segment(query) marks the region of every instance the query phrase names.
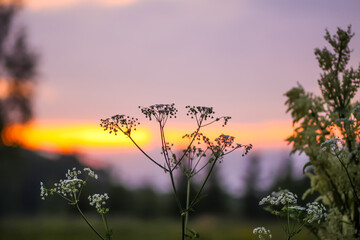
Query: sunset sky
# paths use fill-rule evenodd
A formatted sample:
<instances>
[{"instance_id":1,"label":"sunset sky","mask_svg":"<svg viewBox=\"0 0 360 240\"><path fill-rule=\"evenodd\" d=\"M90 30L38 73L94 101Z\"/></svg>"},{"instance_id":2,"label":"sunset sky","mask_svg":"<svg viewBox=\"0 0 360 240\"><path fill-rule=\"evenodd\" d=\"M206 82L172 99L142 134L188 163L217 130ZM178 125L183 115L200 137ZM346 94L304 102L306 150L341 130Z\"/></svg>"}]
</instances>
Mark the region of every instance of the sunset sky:
<instances>
[{"instance_id":1,"label":"sunset sky","mask_svg":"<svg viewBox=\"0 0 360 240\"><path fill-rule=\"evenodd\" d=\"M131 149L126 140L107 135L98 127L99 120L119 113L141 118L143 128L139 130L139 139L149 151L154 151L157 140L152 136L156 135L155 123L147 123L137 107L161 103L175 103L180 110L178 114L185 115L185 105L197 105L212 106L218 114L233 116L229 126L216 131L233 135L242 143L253 143L256 148L265 150L286 149L285 138L291 134L291 118L286 112L284 93L299 82L308 90L318 94L317 81L320 73L313 48L325 46L324 34L327 27L333 34L337 27L346 27L350 24L356 34L351 43L353 50L350 64L355 67L360 63L360 1L304 0L300 1L215 0L27 0L19 18L27 28L31 44L40 56L37 93L35 101L36 121L24 133L29 147L44 150L79 151L94 157L108 152L115 159ZM191 120L180 116L173 126L169 126L169 134L175 134L184 129L183 134L191 131Z\"/></svg>"}]
</instances>

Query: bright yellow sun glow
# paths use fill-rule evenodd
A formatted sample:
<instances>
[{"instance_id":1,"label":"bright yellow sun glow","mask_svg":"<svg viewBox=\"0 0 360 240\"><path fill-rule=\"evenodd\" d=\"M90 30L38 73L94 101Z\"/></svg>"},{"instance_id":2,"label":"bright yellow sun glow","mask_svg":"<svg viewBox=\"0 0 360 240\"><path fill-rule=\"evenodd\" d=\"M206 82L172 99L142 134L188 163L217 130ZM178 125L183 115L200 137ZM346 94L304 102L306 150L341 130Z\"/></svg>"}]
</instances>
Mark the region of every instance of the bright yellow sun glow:
<instances>
[{"instance_id":1,"label":"bright yellow sun glow","mask_svg":"<svg viewBox=\"0 0 360 240\"><path fill-rule=\"evenodd\" d=\"M84 152L111 151L135 150L130 139L121 133L116 136L103 131L101 127L95 123L94 124L67 123L56 122L42 123L37 122L24 126L15 125L7 128L3 137L7 144L17 143L29 149L54 152L61 152L66 153L79 151ZM150 140L150 134L148 129L143 128L132 132L133 139L140 145L145 146L149 144Z\"/></svg>"}]
</instances>

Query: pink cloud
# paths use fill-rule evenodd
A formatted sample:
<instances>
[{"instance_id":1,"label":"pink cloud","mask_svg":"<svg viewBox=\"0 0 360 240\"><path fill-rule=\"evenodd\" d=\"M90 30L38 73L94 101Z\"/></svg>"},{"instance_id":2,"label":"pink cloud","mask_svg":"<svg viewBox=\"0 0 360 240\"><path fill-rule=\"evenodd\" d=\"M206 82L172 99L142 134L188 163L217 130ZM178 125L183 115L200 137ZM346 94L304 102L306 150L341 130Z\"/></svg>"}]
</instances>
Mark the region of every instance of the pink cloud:
<instances>
[{"instance_id":1,"label":"pink cloud","mask_svg":"<svg viewBox=\"0 0 360 240\"><path fill-rule=\"evenodd\" d=\"M32 10L56 9L70 7L82 4L94 4L104 6L124 6L132 4L138 1L136 0L50 0L52 1L46 0L30 0L32 1L27 1L24 3L26 7Z\"/></svg>"}]
</instances>

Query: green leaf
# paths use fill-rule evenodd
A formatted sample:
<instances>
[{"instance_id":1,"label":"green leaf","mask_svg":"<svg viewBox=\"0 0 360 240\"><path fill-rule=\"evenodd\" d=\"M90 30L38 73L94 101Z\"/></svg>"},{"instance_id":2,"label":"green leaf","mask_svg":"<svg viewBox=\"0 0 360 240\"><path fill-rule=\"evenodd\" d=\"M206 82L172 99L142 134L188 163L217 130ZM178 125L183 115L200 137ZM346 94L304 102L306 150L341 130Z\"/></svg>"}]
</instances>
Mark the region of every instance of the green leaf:
<instances>
[{"instance_id":1,"label":"green leaf","mask_svg":"<svg viewBox=\"0 0 360 240\"><path fill-rule=\"evenodd\" d=\"M310 166L313 165L310 161L308 162L304 165L304 166L302 170L303 172L304 175L305 173L305 169Z\"/></svg>"}]
</instances>

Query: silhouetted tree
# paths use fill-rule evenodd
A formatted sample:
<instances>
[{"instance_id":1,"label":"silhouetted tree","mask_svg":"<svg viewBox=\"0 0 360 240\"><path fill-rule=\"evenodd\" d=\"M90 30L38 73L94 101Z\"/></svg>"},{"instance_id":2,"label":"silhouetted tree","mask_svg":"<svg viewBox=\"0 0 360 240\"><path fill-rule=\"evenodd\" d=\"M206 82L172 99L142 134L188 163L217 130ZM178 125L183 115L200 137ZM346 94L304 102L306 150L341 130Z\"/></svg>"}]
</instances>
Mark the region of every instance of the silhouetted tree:
<instances>
[{"instance_id":1,"label":"silhouetted tree","mask_svg":"<svg viewBox=\"0 0 360 240\"><path fill-rule=\"evenodd\" d=\"M259 192L258 188L260 172L259 155L254 154L248 159L248 163L246 171L245 182L245 192L243 196L240 200L241 207L242 211L242 215L248 219L253 219L261 217L259 216L264 216L264 212L259 207L259 201L261 200L261 196L259 196Z\"/></svg>"},{"instance_id":2,"label":"silhouetted tree","mask_svg":"<svg viewBox=\"0 0 360 240\"><path fill-rule=\"evenodd\" d=\"M29 49L25 28L16 24L14 20L20 8L20 4L18 0L11 3L0 3L0 88L4 90L0 94L0 132L1 136L6 127L14 123L26 123L32 116L32 111L31 104L32 92L36 71L37 57L34 52ZM0 136L0 148L3 144L3 140Z\"/></svg>"},{"instance_id":3,"label":"silhouetted tree","mask_svg":"<svg viewBox=\"0 0 360 240\"><path fill-rule=\"evenodd\" d=\"M295 160L290 157L289 157L282 159L282 163L281 167L276 171L280 174L275 175L278 176L275 178L273 183L269 190L270 190L270 192L274 191L278 191L280 189L287 189L298 196L298 202L305 204L305 202L303 203L302 196L310 186L310 180L304 176L300 178L298 178L294 177L294 168L293 161ZM306 202L313 201L319 196L315 194L311 196L307 196L306 201Z\"/></svg>"},{"instance_id":4,"label":"silhouetted tree","mask_svg":"<svg viewBox=\"0 0 360 240\"><path fill-rule=\"evenodd\" d=\"M221 177L220 179L218 168L214 168L212 175L211 175L207 184L204 197L205 197L205 200L203 201L197 206L196 211L198 211L201 213L208 213L212 214L223 215L227 213L228 207L228 201L229 197L221 185Z\"/></svg>"}]
</instances>

